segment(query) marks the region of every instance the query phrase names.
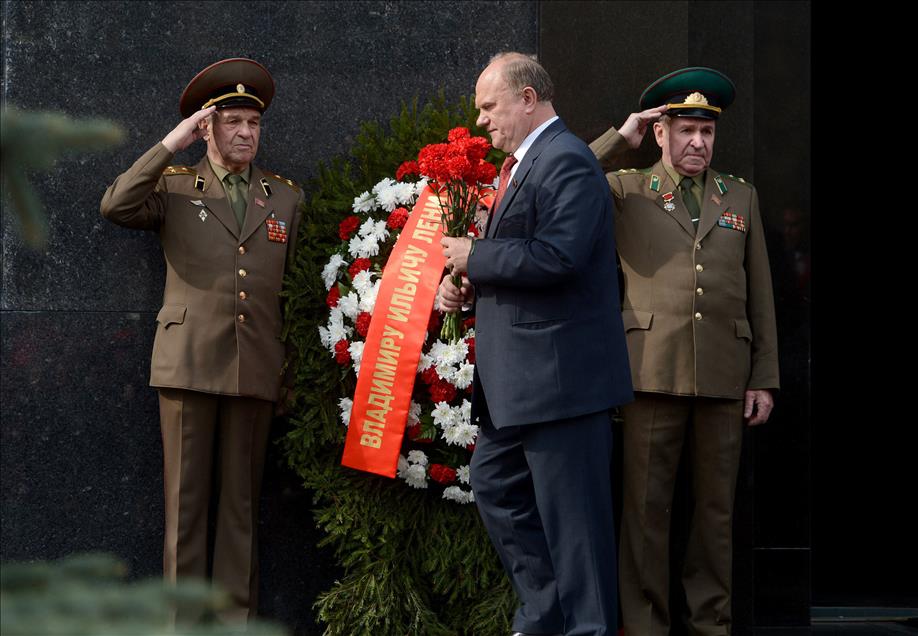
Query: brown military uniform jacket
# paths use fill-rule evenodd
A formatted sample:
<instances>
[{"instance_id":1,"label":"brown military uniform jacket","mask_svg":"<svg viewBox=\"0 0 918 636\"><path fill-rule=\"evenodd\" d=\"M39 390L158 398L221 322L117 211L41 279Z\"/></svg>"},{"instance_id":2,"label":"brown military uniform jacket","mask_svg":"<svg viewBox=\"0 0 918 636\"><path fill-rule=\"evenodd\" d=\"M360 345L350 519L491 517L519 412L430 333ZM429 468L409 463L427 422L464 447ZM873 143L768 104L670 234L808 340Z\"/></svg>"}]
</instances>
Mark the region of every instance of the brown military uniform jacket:
<instances>
[{"instance_id":1,"label":"brown military uniform jacket","mask_svg":"<svg viewBox=\"0 0 918 636\"><path fill-rule=\"evenodd\" d=\"M772 284L757 194L752 184L708 168L697 234L676 185L659 162L648 170L623 170L606 174L615 200L615 236L624 276L623 318L635 390L680 395L743 399L746 389L778 389L779 383L777 344ZM601 162L628 149L627 142L613 128L592 143L591 148ZM665 194L672 193L673 211L666 210Z\"/></svg>"},{"instance_id":2,"label":"brown military uniform jacket","mask_svg":"<svg viewBox=\"0 0 918 636\"><path fill-rule=\"evenodd\" d=\"M163 304L159 312L151 366L151 386L179 388L217 394L252 397L272 401L278 400L286 349L281 339L282 315L279 293L288 261L292 256L301 214L302 192L291 182L252 166L244 226L241 231L231 206L206 157L193 168L167 166L174 156L161 142L146 153L108 188L100 205L103 217L126 227L158 231L167 267Z\"/></svg>"}]
</instances>

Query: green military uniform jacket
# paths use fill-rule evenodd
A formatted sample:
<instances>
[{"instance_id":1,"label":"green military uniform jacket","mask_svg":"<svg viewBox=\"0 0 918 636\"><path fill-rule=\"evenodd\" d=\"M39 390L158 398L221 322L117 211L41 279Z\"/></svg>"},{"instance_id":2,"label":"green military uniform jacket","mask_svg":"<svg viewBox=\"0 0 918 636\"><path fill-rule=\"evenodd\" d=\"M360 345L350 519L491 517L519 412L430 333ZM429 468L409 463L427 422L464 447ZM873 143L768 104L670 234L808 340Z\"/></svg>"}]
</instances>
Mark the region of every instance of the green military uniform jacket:
<instances>
[{"instance_id":1,"label":"green military uniform jacket","mask_svg":"<svg viewBox=\"0 0 918 636\"><path fill-rule=\"evenodd\" d=\"M146 153L108 188L101 203L102 216L122 226L158 231L166 262L166 279L162 308L159 312L151 366L151 386L179 388L217 394L252 397L272 401L278 400L286 348L281 340L282 312L279 295L287 264L292 256L301 214L302 192L291 182L252 166L244 225L241 231L221 183L217 180L206 157L193 168L167 166L174 156L161 142Z\"/></svg>"},{"instance_id":2,"label":"green military uniform jacket","mask_svg":"<svg viewBox=\"0 0 918 636\"><path fill-rule=\"evenodd\" d=\"M679 395L742 399L747 389L779 389L777 342L772 284L756 188L740 179L708 169L697 234L676 185L665 170L661 161L648 170L623 170L606 174L615 200L615 236L624 277L623 318L635 390ZM590 145L600 162L628 150L627 142L612 128ZM667 193L672 193L673 211L665 209Z\"/></svg>"}]
</instances>

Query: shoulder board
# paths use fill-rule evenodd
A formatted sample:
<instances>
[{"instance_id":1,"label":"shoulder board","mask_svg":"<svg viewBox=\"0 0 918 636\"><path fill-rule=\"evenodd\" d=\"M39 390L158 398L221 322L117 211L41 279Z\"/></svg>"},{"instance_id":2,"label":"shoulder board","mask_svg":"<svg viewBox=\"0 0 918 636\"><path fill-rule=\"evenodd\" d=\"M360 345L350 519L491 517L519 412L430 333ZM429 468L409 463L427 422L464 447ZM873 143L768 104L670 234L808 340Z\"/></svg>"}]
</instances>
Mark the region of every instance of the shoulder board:
<instances>
[{"instance_id":1,"label":"shoulder board","mask_svg":"<svg viewBox=\"0 0 918 636\"><path fill-rule=\"evenodd\" d=\"M729 178L733 180L751 187L752 184L741 177L733 176L735 175L725 173L721 173L722 176Z\"/></svg>"},{"instance_id":2,"label":"shoulder board","mask_svg":"<svg viewBox=\"0 0 918 636\"><path fill-rule=\"evenodd\" d=\"M196 176L196 172L192 168L185 166L168 166L163 172L163 176L168 176L184 174L185 175Z\"/></svg>"},{"instance_id":3,"label":"shoulder board","mask_svg":"<svg viewBox=\"0 0 918 636\"><path fill-rule=\"evenodd\" d=\"M297 192L299 192L300 188L297 184L290 180L273 173L262 170L265 175L285 184Z\"/></svg>"},{"instance_id":4,"label":"shoulder board","mask_svg":"<svg viewBox=\"0 0 918 636\"><path fill-rule=\"evenodd\" d=\"M621 169L615 172L616 175L641 174L647 174L651 171L649 168L641 170L630 168L632 169Z\"/></svg>"}]
</instances>

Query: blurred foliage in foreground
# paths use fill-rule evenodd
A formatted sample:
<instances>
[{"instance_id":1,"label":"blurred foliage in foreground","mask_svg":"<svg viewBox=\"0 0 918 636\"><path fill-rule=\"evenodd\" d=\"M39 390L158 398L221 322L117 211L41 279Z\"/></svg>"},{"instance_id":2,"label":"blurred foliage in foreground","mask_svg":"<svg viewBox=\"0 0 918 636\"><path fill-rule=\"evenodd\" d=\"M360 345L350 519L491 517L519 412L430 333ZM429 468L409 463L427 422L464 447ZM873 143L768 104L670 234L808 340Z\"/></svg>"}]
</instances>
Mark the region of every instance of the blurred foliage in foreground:
<instances>
[{"instance_id":1,"label":"blurred foliage in foreground","mask_svg":"<svg viewBox=\"0 0 918 636\"><path fill-rule=\"evenodd\" d=\"M53 562L5 563L0 570L0 632L5 636L153 636L181 634L191 636L290 636L284 626L258 620L245 625L226 625L215 622L214 613L229 606L228 595L204 581L185 581L173 586L158 578L130 583L123 580L127 573L127 566L113 555L93 553L75 555ZM194 626L183 624L181 620L173 627L171 618L177 611L179 616L201 616Z\"/></svg>"},{"instance_id":2,"label":"blurred foliage in foreground","mask_svg":"<svg viewBox=\"0 0 918 636\"><path fill-rule=\"evenodd\" d=\"M43 249L47 243L48 223L42 205L27 176L29 171L50 169L56 159L68 152L97 150L121 143L125 135L122 128L110 121L95 119L76 120L57 113L23 111L6 107L0 114L0 162L4 194L8 195L14 211L18 218L23 238L33 249Z\"/></svg>"}]
</instances>

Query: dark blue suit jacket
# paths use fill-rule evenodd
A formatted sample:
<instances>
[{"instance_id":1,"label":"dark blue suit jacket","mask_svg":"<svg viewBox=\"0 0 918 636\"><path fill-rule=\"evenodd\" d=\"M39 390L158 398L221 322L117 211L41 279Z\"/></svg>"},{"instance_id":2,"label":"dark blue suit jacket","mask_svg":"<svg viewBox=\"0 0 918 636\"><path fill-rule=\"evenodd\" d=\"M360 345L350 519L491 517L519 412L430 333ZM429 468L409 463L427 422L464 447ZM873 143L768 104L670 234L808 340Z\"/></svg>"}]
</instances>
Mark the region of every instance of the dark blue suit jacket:
<instances>
[{"instance_id":1,"label":"dark blue suit jacket","mask_svg":"<svg viewBox=\"0 0 918 636\"><path fill-rule=\"evenodd\" d=\"M613 224L613 202L606 179L591 150L558 120L541 133L522 159L498 209L493 211L485 237L477 241L468 263L468 275L476 290L476 369L495 428L553 421L596 412L631 401L633 394L619 300Z\"/></svg>"}]
</instances>

